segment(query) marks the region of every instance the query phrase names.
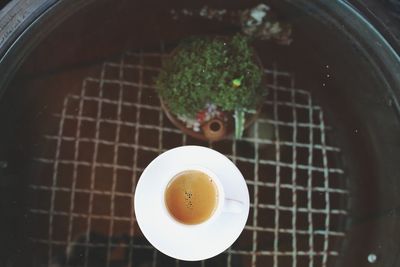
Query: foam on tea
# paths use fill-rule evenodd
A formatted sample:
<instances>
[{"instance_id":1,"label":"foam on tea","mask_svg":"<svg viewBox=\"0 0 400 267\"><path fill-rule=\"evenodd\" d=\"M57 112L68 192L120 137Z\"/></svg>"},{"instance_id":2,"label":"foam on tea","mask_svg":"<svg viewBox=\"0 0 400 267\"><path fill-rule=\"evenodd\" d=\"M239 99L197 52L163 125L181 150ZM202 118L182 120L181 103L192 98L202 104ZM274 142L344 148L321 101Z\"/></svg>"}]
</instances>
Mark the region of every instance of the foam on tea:
<instances>
[{"instance_id":1,"label":"foam on tea","mask_svg":"<svg viewBox=\"0 0 400 267\"><path fill-rule=\"evenodd\" d=\"M193 170L187 170L174 176L167 186L165 193L165 204L170 214L178 221L185 224L198 224L203 222L212 216L217 206L218 200L218 191L216 186L211 177L201 171Z\"/></svg>"}]
</instances>

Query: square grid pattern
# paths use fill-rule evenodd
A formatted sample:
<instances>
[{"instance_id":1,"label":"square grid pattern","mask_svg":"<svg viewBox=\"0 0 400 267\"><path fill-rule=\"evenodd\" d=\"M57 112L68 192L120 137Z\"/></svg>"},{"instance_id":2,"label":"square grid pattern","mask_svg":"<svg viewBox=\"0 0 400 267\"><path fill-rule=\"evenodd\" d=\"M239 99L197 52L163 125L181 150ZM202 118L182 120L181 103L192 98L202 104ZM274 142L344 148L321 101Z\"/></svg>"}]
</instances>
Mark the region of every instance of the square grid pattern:
<instances>
[{"instance_id":1,"label":"square grid pattern","mask_svg":"<svg viewBox=\"0 0 400 267\"><path fill-rule=\"evenodd\" d=\"M293 75L273 68L265 70L269 92L260 116L240 140L230 139L214 143L201 142L183 134L170 123L163 113L152 81L160 69L163 53L137 53L125 52L117 62L103 62L100 77L88 77L82 81L82 89L79 94L70 94L65 97L60 113L52 115L58 125L57 131L43 135L46 150L33 160L41 175L31 178L30 190L31 198L29 212L34 225L30 237L43 266L105 266L311 266L327 266L338 254L341 242L345 236L343 224L347 217L347 202L348 192L345 187L343 170L336 164L341 150L328 144L327 134L331 129L326 125L322 109L314 103L308 91L296 88ZM171 148L188 144L208 146L228 156L244 174L250 192L251 204L247 225L238 240L225 252L210 260L192 263L176 261L158 252L145 240L135 220L133 209L133 194L138 177L149 162L159 154Z\"/></svg>"}]
</instances>

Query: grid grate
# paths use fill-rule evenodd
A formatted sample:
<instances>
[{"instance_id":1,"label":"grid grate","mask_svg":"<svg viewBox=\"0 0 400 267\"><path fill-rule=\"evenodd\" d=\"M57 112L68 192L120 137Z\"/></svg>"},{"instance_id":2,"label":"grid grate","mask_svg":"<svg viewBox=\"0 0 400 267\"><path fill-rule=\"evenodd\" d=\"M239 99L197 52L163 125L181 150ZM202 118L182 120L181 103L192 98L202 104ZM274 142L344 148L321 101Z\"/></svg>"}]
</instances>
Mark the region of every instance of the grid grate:
<instances>
[{"instance_id":1,"label":"grid grate","mask_svg":"<svg viewBox=\"0 0 400 267\"><path fill-rule=\"evenodd\" d=\"M296 88L294 76L277 68L265 69L265 74L270 82L268 86L270 91L261 116L240 140L230 139L215 143L201 142L183 134L173 126L163 114L152 81L159 71L163 53L135 53L127 52L116 62L102 63L100 78L88 77L83 80L81 94L70 94L65 97L60 113L51 115L58 121L58 134L44 134L43 139L50 152L34 159L34 163L42 170L39 175L32 178L29 186L31 194L30 215L34 221L31 238L43 267L57 264L61 266L184 266L188 264L167 257L156 251L143 237L137 225L133 211L133 194L135 185L141 172L153 158L162 152L179 145L194 144L209 146L228 156L244 174L250 192L251 202L249 219L243 233L230 249L213 259L193 264L189 266L327 266L338 254L338 248L345 235L342 224L347 217L346 204L348 192L343 185L344 173L335 160L340 154L340 149L329 144L326 134L332 129L326 125L322 109L314 103L308 91Z\"/></svg>"}]
</instances>

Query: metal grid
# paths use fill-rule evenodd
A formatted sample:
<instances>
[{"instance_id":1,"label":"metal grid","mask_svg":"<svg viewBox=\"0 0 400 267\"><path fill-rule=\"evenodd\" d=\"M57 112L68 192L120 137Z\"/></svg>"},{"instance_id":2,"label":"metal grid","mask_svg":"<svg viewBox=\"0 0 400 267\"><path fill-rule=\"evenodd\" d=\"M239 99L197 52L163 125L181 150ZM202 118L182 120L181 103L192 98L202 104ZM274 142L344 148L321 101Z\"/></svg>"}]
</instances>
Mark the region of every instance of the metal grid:
<instances>
[{"instance_id":1,"label":"metal grid","mask_svg":"<svg viewBox=\"0 0 400 267\"><path fill-rule=\"evenodd\" d=\"M308 91L296 88L294 76L275 67L265 70L270 92L261 116L240 140L230 139L215 143L205 143L184 135L169 122L162 112L152 81L159 70L163 53L136 53L126 52L117 62L106 62L102 64L100 77L88 77L83 80L81 94L70 94L65 97L60 113L53 115L58 124L58 132L42 136L47 148L46 152L33 160L41 174L32 178L30 186L31 196L30 215L34 221L31 238L42 266L160 266L184 266L189 263L177 261L157 252L143 237L136 223L133 211L133 197L134 187L141 172L152 159L162 152L178 145L195 144L209 146L227 155L244 173L251 195L251 207L248 222L242 234L232 247L213 259L193 264L189 266L310 266L327 266L337 256L341 241L345 236L342 223L347 217L346 204L348 191L343 185L343 170L338 167L336 158L340 155L340 150L328 143L327 134L331 129L326 126L322 109L314 103Z\"/></svg>"}]
</instances>

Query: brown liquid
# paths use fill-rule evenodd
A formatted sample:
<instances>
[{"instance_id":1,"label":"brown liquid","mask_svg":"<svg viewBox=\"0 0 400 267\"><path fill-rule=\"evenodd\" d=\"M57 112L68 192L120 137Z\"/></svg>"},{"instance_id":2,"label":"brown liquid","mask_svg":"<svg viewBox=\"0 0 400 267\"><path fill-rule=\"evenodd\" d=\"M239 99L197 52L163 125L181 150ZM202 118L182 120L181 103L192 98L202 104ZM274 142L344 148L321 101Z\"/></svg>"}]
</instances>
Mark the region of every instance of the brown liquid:
<instances>
[{"instance_id":1,"label":"brown liquid","mask_svg":"<svg viewBox=\"0 0 400 267\"><path fill-rule=\"evenodd\" d=\"M216 185L208 175L200 171L194 170L189 170L177 174L169 183L165 192L165 202L169 212L177 221L186 224L198 224L203 222L210 218L216 209L218 198L218 193Z\"/></svg>"}]
</instances>

